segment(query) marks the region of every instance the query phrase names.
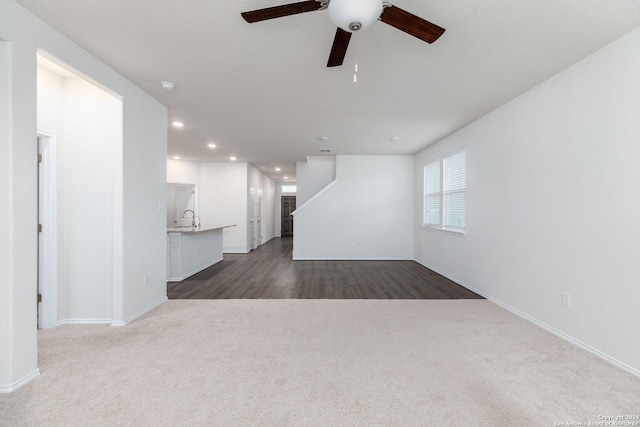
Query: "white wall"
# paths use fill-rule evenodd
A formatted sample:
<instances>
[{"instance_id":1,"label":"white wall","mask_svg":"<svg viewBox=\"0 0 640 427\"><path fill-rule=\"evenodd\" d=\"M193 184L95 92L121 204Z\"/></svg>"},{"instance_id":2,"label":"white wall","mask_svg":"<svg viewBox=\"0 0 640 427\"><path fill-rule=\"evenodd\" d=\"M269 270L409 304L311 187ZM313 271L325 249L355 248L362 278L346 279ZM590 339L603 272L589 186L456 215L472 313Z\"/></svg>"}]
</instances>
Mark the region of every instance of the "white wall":
<instances>
[{"instance_id":1,"label":"white wall","mask_svg":"<svg viewBox=\"0 0 640 427\"><path fill-rule=\"evenodd\" d=\"M337 156L336 167L336 182L304 205L298 204L294 220L294 259L396 259L400 260L413 259L413 156ZM298 176L298 186L302 184Z\"/></svg>"},{"instance_id":2,"label":"white wall","mask_svg":"<svg viewBox=\"0 0 640 427\"><path fill-rule=\"evenodd\" d=\"M0 68L4 78L0 80L4 92L1 97L0 118L2 137L0 157L2 182L0 192L3 202L2 217L7 233L0 243L3 248L0 260L0 295L6 308L0 311L1 339L0 360L4 365L0 369L0 392L9 392L39 375L37 364L36 309L37 251L37 239L34 230L37 223L37 201L36 196L37 176L35 167L29 168L37 154L36 139L36 89L35 43L15 39L19 28L28 28L32 22L17 11L16 3L0 0L0 38L8 41L3 47L2 64Z\"/></svg>"},{"instance_id":3,"label":"white wall","mask_svg":"<svg viewBox=\"0 0 640 427\"><path fill-rule=\"evenodd\" d=\"M11 125L12 117L11 112L12 104L10 95L11 87L11 44L0 40L0 184L0 200L9 201L0 211L0 223L7 224L3 240L0 246L0 391L8 391L15 386L16 379L21 377L14 374L15 356L20 355L25 355L29 357L25 368L17 373L23 375L30 373L37 375L35 368L35 359L32 353L35 346L35 337L31 335L31 342L16 345L17 338L15 334L25 329L25 325L20 325L25 317L13 309L20 306L15 301L13 273L13 247L15 240L13 226L15 204L10 202L14 200L13 170L13 159L7 154L11 151L12 139ZM34 322L26 327L35 326ZM28 296L29 292L21 292ZM30 314L35 315L33 309Z\"/></svg>"},{"instance_id":4,"label":"white wall","mask_svg":"<svg viewBox=\"0 0 640 427\"><path fill-rule=\"evenodd\" d=\"M557 331L640 374L640 342L638 338L640 287L637 282L640 275L640 228L637 221L640 204L638 195L640 147L640 33L638 29L416 156L415 260ZM463 238L420 228L422 168L429 160L466 145L468 149L468 236ZM560 303L563 291L571 295L571 305L568 309Z\"/></svg>"},{"instance_id":5,"label":"white wall","mask_svg":"<svg viewBox=\"0 0 640 427\"><path fill-rule=\"evenodd\" d=\"M167 182L172 183L199 184L200 180L200 162L181 160L167 159Z\"/></svg>"},{"instance_id":6,"label":"white wall","mask_svg":"<svg viewBox=\"0 0 640 427\"><path fill-rule=\"evenodd\" d=\"M297 185L296 200L297 206L301 206L308 200L332 182L336 177L336 156L308 156L306 162L296 162L296 173Z\"/></svg>"},{"instance_id":7,"label":"white wall","mask_svg":"<svg viewBox=\"0 0 640 427\"><path fill-rule=\"evenodd\" d=\"M64 139L64 78L44 67L38 65L37 70L37 122L38 130L43 130L55 135L58 141L62 142Z\"/></svg>"},{"instance_id":8,"label":"white wall","mask_svg":"<svg viewBox=\"0 0 640 427\"><path fill-rule=\"evenodd\" d=\"M61 226L58 234L59 286L66 289L58 291L59 295L67 295L69 299L65 305L59 305L59 320L72 319L76 321L103 321L110 322L112 318L113 293L113 242L111 237L113 230L113 202L112 178L116 151L122 143L119 132L122 115L121 102L112 96L80 79L65 79L63 85L64 98L63 109L63 120L64 138L58 140L59 162L59 203L58 216Z\"/></svg>"},{"instance_id":9,"label":"white wall","mask_svg":"<svg viewBox=\"0 0 640 427\"><path fill-rule=\"evenodd\" d=\"M37 376L36 293L37 271L37 240L36 236L37 212L36 118L37 108L36 85L36 53L38 47L67 64L108 92L122 96L123 110L122 146L111 153L113 162L111 191L113 213L111 270L113 279L113 324L122 324L166 299L165 213L158 210L158 203L165 203L167 109L113 70L11 0L0 0L0 38L9 42L8 49L0 50L0 69L10 71L1 85L6 88L0 113L0 123L5 123L0 139L0 162L5 162L2 172L3 183L0 195L5 203L3 222L9 231L2 240L0 296L8 296L10 309L0 311L0 341L3 345L0 349L0 392L11 391ZM143 286L141 269L148 271L151 279L149 288Z\"/></svg>"},{"instance_id":10,"label":"white wall","mask_svg":"<svg viewBox=\"0 0 640 427\"><path fill-rule=\"evenodd\" d=\"M114 291L114 321L128 322L166 300L166 181L167 133L168 114L166 107L131 84L123 98L124 110L123 134L124 142L122 161L122 174L114 174L114 187L122 186L125 190L121 208L114 206L114 211L118 214L113 226L124 231L113 238L121 239L121 244L115 244L114 259L125 261L121 271L114 271L115 276L122 274L123 293L122 298ZM118 311L118 300L123 300L123 310L121 318ZM144 280L144 276L148 277L147 286ZM121 226L116 222L121 218Z\"/></svg>"},{"instance_id":11,"label":"white wall","mask_svg":"<svg viewBox=\"0 0 640 427\"><path fill-rule=\"evenodd\" d=\"M223 252L228 253L248 253L248 225L247 212L248 202L247 163L215 162L202 162L201 166L200 189L200 215L203 224L237 224L233 227L223 229Z\"/></svg>"}]
</instances>

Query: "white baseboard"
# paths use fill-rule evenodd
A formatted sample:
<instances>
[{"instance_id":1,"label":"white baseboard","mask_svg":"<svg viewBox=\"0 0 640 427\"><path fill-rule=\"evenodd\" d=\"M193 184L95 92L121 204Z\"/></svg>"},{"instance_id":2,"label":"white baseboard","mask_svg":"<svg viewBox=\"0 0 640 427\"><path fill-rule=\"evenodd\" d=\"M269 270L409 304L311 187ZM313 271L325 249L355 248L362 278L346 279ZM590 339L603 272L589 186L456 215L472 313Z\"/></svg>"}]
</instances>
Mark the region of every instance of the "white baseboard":
<instances>
[{"instance_id":1,"label":"white baseboard","mask_svg":"<svg viewBox=\"0 0 640 427\"><path fill-rule=\"evenodd\" d=\"M455 278L441 272L436 269L420 263L422 265L431 270L480 295L489 301L518 316L543 329L562 339L587 351L609 363L635 376L640 378L640 370L628 365L593 347L592 347L569 335L548 325L541 321L501 301Z\"/></svg>"},{"instance_id":2,"label":"white baseboard","mask_svg":"<svg viewBox=\"0 0 640 427\"><path fill-rule=\"evenodd\" d=\"M123 326L133 321L139 317L152 310L169 299L165 296L147 307L134 314L128 318L123 321L113 321L113 319L103 318L71 319L67 319L61 320L57 322L57 326L69 324L82 325L102 325Z\"/></svg>"},{"instance_id":3,"label":"white baseboard","mask_svg":"<svg viewBox=\"0 0 640 427\"><path fill-rule=\"evenodd\" d=\"M16 382L11 384L0 384L0 394L4 394L11 393L30 382L37 378L40 374L39 368L35 370L35 371Z\"/></svg>"},{"instance_id":4,"label":"white baseboard","mask_svg":"<svg viewBox=\"0 0 640 427\"><path fill-rule=\"evenodd\" d=\"M169 300L166 296L150 305L136 313L132 315L123 321L114 321L110 322L111 326L124 326L132 322L136 319L140 317L150 311Z\"/></svg>"},{"instance_id":5,"label":"white baseboard","mask_svg":"<svg viewBox=\"0 0 640 427\"><path fill-rule=\"evenodd\" d=\"M89 318L85 319L80 318L76 319L64 319L57 322L57 326L68 324L96 325L100 325L105 324L107 325L111 323L112 319L106 318Z\"/></svg>"},{"instance_id":6,"label":"white baseboard","mask_svg":"<svg viewBox=\"0 0 640 427\"><path fill-rule=\"evenodd\" d=\"M522 312L491 297L483 295L477 291L473 291L483 296L488 300L496 304L510 312L563 339L571 343L616 366L640 378L640 370L634 368L580 341Z\"/></svg>"}]
</instances>

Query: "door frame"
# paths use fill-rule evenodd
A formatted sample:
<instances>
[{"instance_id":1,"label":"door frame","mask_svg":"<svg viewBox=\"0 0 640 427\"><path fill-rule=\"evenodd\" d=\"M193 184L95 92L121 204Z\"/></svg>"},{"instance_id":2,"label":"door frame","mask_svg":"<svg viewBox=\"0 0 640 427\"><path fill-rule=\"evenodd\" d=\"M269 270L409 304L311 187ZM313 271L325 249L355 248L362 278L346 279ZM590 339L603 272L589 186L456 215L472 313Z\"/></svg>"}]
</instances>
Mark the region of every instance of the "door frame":
<instances>
[{"instance_id":1,"label":"door frame","mask_svg":"<svg viewBox=\"0 0 640 427\"><path fill-rule=\"evenodd\" d=\"M264 195L264 191L262 187L256 187L256 200L254 201L254 205L258 204L257 205L257 209L258 211L255 217L256 219L255 227L256 231L256 247L262 246L263 242L264 235L263 220L264 200L263 202Z\"/></svg>"},{"instance_id":2,"label":"door frame","mask_svg":"<svg viewBox=\"0 0 640 427\"><path fill-rule=\"evenodd\" d=\"M43 131L37 131L38 152L42 157L42 162L38 162L38 223L43 225L42 231L38 233L38 293L42 294L42 299L39 303L38 327L42 329L55 328L58 324L58 243L58 234L57 178L58 174L57 167L57 139L55 134Z\"/></svg>"},{"instance_id":3,"label":"door frame","mask_svg":"<svg viewBox=\"0 0 640 427\"><path fill-rule=\"evenodd\" d=\"M280 199L280 221L281 225L280 236L283 237L293 237L294 232L292 227L292 229L291 236L284 236L284 214L283 207L285 198L293 198L297 203L297 195L295 194L281 194ZM293 217L291 217L292 226L293 228Z\"/></svg>"},{"instance_id":4,"label":"door frame","mask_svg":"<svg viewBox=\"0 0 640 427\"><path fill-rule=\"evenodd\" d=\"M255 206L256 188L252 186L249 186L249 199L248 232L249 248L249 252L253 250L257 247L256 243L255 228L256 214L255 210Z\"/></svg>"}]
</instances>

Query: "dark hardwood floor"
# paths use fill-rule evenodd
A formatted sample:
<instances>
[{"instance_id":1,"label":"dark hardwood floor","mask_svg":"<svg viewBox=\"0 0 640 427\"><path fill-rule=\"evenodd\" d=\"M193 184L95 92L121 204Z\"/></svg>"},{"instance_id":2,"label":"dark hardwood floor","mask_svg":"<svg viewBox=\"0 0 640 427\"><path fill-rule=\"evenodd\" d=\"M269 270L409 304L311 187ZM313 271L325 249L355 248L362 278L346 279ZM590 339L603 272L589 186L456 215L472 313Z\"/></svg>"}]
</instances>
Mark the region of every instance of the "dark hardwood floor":
<instances>
[{"instance_id":1,"label":"dark hardwood floor","mask_svg":"<svg viewBox=\"0 0 640 427\"><path fill-rule=\"evenodd\" d=\"M275 238L248 254L225 254L223 261L180 282L168 283L167 291L169 299L363 299L481 299L482 297L413 261L291 261L293 238Z\"/></svg>"}]
</instances>

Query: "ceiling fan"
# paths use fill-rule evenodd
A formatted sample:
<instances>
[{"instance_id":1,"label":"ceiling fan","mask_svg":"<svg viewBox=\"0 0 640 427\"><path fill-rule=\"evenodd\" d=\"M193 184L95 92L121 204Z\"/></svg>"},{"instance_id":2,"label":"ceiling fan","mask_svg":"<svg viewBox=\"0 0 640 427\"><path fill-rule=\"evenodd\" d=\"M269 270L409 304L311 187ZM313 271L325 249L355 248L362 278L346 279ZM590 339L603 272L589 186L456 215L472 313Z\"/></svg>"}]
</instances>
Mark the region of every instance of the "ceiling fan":
<instances>
[{"instance_id":1,"label":"ceiling fan","mask_svg":"<svg viewBox=\"0 0 640 427\"><path fill-rule=\"evenodd\" d=\"M377 19L417 38L429 43L433 43L444 33L445 29L381 0L307 0L298 2L256 10L241 13L242 17L250 23L302 13L327 9L331 19L338 27L334 39L328 62L327 67L339 66L343 63L352 33L366 27Z\"/></svg>"}]
</instances>

